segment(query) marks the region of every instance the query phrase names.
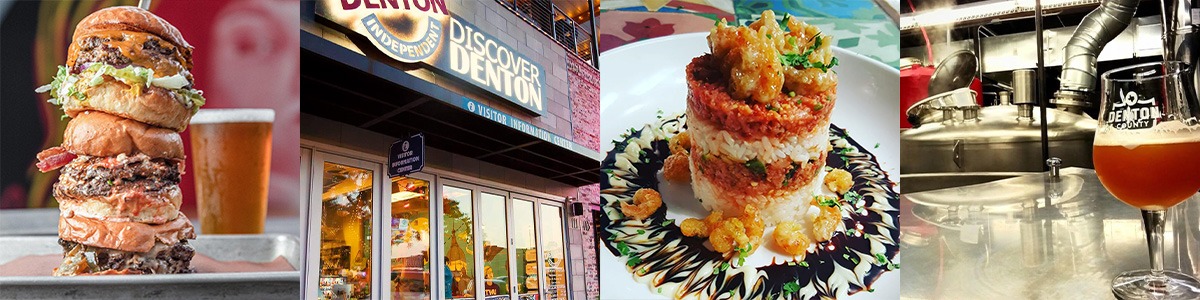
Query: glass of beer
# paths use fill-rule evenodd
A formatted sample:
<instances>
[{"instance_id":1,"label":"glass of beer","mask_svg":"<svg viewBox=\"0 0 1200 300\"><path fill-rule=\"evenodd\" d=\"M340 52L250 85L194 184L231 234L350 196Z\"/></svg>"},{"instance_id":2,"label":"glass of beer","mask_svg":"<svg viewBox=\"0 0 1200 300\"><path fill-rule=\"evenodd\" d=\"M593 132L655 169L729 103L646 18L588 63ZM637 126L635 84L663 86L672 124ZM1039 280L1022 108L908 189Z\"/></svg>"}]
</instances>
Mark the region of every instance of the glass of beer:
<instances>
[{"instance_id":1,"label":"glass of beer","mask_svg":"<svg viewBox=\"0 0 1200 300\"><path fill-rule=\"evenodd\" d=\"M1200 189L1200 125L1197 116L1198 105L1194 96L1187 94L1182 78L1186 71L1184 63L1174 61L1160 61L1115 69L1102 74L1102 103L1093 151L1095 171L1104 187L1116 198L1141 210L1150 255L1151 269L1124 272L1113 280L1112 291L1119 299L1200 299L1200 284L1195 277L1176 271L1163 269L1164 254L1163 247L1164 211L1190 197Z\"/></svg>"},{"instance_id":2,"label":"glass of beer","mask_svg":"<svg viewBox=\"0 0 1200 300\"><path fill-rule=\"evenodd\" d=\"M266 213L269 182L274 111L270 109L201 109L190 121L190 136L198 210L202 234L250 234L263 232Z\"/></svg>"}]
</instances>

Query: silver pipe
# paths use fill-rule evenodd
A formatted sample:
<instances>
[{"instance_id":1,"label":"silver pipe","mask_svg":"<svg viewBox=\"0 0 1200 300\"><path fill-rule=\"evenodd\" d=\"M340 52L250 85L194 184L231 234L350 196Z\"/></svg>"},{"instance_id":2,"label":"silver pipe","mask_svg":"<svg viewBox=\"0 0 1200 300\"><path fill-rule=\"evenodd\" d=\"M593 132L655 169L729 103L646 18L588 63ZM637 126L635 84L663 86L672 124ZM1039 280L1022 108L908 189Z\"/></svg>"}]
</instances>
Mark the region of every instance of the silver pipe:
<instances>
[{"instance_id":1,"label":"silver pipe","mask_svg":"<svg viewBox=\"0 0 1200 300\"><path fill-rule=\"evenodd\" d=\"M1065 58L1062 73L1060 77L1060 86L1053 102L1057 105L1086 107L1091 105L1087 95L1094 90L1097 78L1096 57L1105 45L1123 31L1129 24L1136 10L1139 0L1106 0L1099 7L1087 15L1076 29L1064 50Z\"/></svg>"},{"instance_id":2,"label":"silver pipe","mask_svg":"<svg viewBox=\"0 0 1200 300\"><path fill-rule=\"evenodd\" d=\"M1181 60L1188 61L1191 53L1188 48L1193 48L1187 43L1192 41L1192 33L1196 31L1191 12L1193 5L1193 0L1161 0L1163 29L1164 56L1164 60ZM1179 52L1187 52L1188 57L1181 57L1186 55Z\"/></svg>"}]
</instances>

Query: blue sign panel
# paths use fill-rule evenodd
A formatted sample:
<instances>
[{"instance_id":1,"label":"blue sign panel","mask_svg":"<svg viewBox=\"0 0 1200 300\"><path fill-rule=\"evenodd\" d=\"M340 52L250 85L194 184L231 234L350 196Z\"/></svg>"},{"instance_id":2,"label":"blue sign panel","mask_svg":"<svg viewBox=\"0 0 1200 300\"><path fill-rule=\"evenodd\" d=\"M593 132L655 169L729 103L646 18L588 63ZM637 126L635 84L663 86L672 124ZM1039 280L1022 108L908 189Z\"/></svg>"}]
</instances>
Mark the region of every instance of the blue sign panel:
<instances>
[{"instance_id":1,"label":"blue sign panel","mask_svg":"<svg viewBox=\"0 0 1200 300\"><path fill-rule=\"evenodd\" d=\"M406 139L402 139L395 142L391 145L388 160L388 173L390 177L398 177L421 171L424 166L425 158L424 153L425 147L423 134L419 133Z\"/></svg>"}]
</instances>

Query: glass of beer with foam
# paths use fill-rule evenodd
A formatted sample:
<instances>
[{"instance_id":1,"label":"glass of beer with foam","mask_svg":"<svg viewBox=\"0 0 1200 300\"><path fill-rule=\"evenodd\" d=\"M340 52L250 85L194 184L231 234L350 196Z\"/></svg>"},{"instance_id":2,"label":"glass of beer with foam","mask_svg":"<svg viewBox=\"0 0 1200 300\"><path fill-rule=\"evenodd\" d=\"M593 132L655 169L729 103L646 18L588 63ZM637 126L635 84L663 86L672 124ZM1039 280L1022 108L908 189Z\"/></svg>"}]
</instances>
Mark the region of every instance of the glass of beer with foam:
<instances>
[{"instance_id":1,"label":"glass of beer with foam","mask_svg":"<svg viewBox=\"0 0 1200 300\"><path fill-rule=\"evenodd\" d=\"M199 220L202 234L250 234L263 232L266 213L269 182L274 111L270 109L201 109L190 121L190 136Z\"/></svg>"},{"instance_id":2,"label":"glass of beer with foam","mask_svg":"<svg viewBox=\"0 0 1200 300\"><path fill-rule=\"evenodd\" d=\"M1164 254L1163 249L1164 211L1200 191L1200 123L1197 119L1198 106L1194 90L1189 92L1183 80L1188 71L1183 63L1175 61L1161 61L1135 65L1112 70L1102 75L1102 103L1093 150L1095 170L1102 184L1114 197L1141 210L1150 254L1151 269L1124 272L1113 280L1112 287L1114 295L1121 299L1200 299L1200 283L1193 276L1176 271L1163 269Z\"/></svg>"}]
</instances>

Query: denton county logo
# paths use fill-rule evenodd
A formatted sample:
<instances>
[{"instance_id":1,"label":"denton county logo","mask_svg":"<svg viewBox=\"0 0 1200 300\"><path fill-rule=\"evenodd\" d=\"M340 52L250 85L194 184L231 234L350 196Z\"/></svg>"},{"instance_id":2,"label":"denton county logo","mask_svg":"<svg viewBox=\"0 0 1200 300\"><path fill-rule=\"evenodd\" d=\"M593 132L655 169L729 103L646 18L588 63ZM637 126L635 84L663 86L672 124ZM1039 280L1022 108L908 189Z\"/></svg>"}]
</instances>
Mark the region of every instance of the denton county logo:
<instances>
[{"instance_id":1,"label":"denton county logo","mask_svg":"<svg viewBox=\"0 0 1200 300\"><path fill-rule=\"evenodd\" d=\"M1155 98L1143 98L1133 91L1126 92L1122 89L1119 89L1117 95L1112 96L1113 106L1106 116L1107 124L1118 129L1136 129L1149 128L1157 124L1163 115L1160 109L1155 103Z\"/></svg>"},{"instance_id":2,"label":"denton county logo","mask_svg":"<svg viewBox=\"0 0 1200 300\"><path fill-rule=\"evenodd\" d=\"M359 20L366 30L371 41L389 56L402 62L411 63L424 61L438 52L443 36L443 24L437 17L420 14L406 15L397 22L389 17L390 23L386 24L380 20L376 13L370 13ZM368 10L379 10L391 17L397 11L418 11L427 13L431 15L450 15L446 7L445 0L340 0L343 11L349 11L364 8ZM407 39L392 33L392 29L415 31L422 27L427 28L423 33L412 32ZM417 24L424 21L426 24Z\"/></svg>"}]
</instances>

